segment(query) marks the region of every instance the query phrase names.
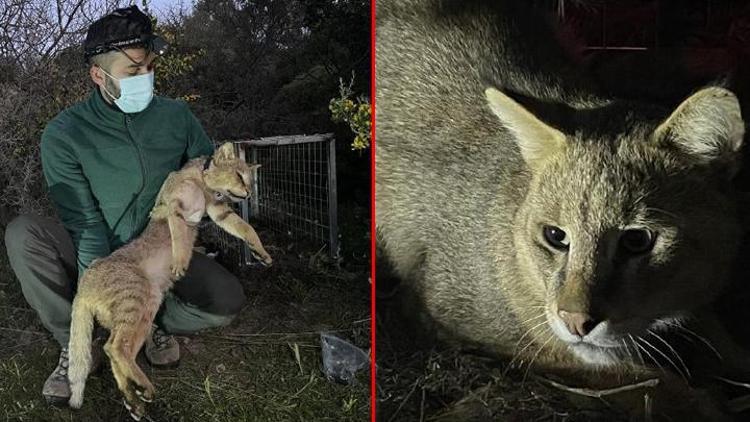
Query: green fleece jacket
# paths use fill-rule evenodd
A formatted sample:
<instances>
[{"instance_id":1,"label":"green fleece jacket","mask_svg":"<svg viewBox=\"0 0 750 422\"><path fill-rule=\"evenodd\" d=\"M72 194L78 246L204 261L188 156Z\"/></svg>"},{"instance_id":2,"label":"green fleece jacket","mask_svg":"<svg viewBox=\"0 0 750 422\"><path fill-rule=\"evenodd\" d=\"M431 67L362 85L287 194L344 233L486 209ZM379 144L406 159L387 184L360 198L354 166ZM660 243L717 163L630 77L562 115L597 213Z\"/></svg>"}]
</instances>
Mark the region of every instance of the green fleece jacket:
<instances>
[{"instance_id":1,"label":"green fleece jacket","mask_svg":"<svg viewBox=\"0 0 750 422\"><path fill-rule=\"evenodd\" d=\"M127 114L105 102L98 89L94 89L88 99L74 105L58 114L46 127L41 140L41 159L50 197L64 226L70 234L77 252L79 277L93 259L105 256L139 234L145 226L161 185L169 173L179 169L188 159L213 153L213 145L201 125L184 102L156 96L146 109L139 113Z\"/></svg>"}]
</instances>

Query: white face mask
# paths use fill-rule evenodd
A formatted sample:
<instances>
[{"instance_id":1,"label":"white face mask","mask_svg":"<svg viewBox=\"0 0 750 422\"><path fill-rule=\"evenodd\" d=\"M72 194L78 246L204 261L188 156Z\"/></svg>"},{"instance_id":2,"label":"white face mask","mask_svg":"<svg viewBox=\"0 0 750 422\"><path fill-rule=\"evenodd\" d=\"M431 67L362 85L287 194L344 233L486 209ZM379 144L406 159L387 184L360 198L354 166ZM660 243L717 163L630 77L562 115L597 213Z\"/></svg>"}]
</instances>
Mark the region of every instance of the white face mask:
<instances>
[{"instance_id":1,"label":"white face mask","mask_svg":"<svg viewBox=\"0 0 750 422\"><path fill-rule=\"evenodd\" d=\"M145 109L150 103L153 97L154 74L153 70L145 74L119 79L111 75L103 69L101 69L105 74L114 80L118 81L120 85L120 95L117 99L103 86L104 91L114 99L114 103L125 113L136 113Z\"/></svg>"}]
</instances>

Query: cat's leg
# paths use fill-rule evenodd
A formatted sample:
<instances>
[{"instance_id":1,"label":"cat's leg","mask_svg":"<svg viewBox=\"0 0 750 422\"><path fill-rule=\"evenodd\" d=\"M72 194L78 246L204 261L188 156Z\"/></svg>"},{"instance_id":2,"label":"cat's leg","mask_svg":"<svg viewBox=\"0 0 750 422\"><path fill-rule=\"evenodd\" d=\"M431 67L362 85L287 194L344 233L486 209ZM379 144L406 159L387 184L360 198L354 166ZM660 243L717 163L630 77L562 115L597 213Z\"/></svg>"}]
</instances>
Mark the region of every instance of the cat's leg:
<instances>
[{"instance_id":1,"label":"cat's leg","mask_svg":"<svg viewBox=\"0 0 750 422\"><path fill-rule=\"evenodd\" d=\"M272 264L273 260L264 248L255 230L232 210L226 203L210 203L207 208L207 212L210 218L220 227L228 233L246 242L254 256L267 266Z\"/></svg>"},{"instance_id":2,"label":"cat's leg","mask_svg":"<svg viewBox=\"0 0 750 422\"><path fill-rule=\"evenodd\" d=\"M132 328L124 326L120 326L112 329L110 337L105 345L104 349L110 359L114 375L119 389L125 397L125 405L134 419L139 421L146 413L145 404L138 396L133 389L129 387L129 371L128 356L132 353L137 353L138 349L132 352L134 348L132 342Z\"/></svg>"},{"instance_id":3,"label":"cat's leg","mask_svg":"<svg viewBox=\"0 0 750 422\"><path fill-rule=\"evenodd\" d=\"M152 319L145 317L129 329L128 337L132 346L126 349L123 364L123 369L126 377L131 382L130 386L139 399L145 402L152 402L155 397L155 389L152 383L138 365L136 361L136 357L139 350L140 350L151 331Z\"/></svg>"},{"instance_id":4,"label":"cat's leg","mask_svg":"<svg viewBox=\"0 0 750 422\"><path fill-rule=\"evenodd\" d=\"M103 348L105 353L110 360L112 371L118 388L124 396L125 402L125 407L131 412L131 416L137 420L145 413L145 405L143 405L133 391L129 388L127 375L123 368L123 364L122 353L118 352L115 343L116 338L121 335L121 328L116 327L112 329L109 337ZM137 409L139 404L141 409Z\"/></svg>"},{"instance_id":5,"label":"cat's leg","mask_svg":"<svg viewBox=\"0 0 750 422\"><path fill-rule=\"evenodd\" d=\"M168 217L168 223L171 237L172 253L172 259L171 272L175 280L183 277L187 271L192 254L192 237L190 231L191 229L180 215L176 212L172 212Z\"/></svg>"},{"instance_id":6,"label":"cat's leg","mask_svg":"<svg viewBox=\"0 0 750 422\"><path fill-rule=\"evenodd\" d=\"M177 186L170 195L171 199L167 202L169 211L167 219L170 231L172 247L172 273L175 279L181 278L185 275L192 255L195 236L195 226L199 223L205 212L206 206L204 193L194 182L187 180Z\"/></svg>"}]
</instances>

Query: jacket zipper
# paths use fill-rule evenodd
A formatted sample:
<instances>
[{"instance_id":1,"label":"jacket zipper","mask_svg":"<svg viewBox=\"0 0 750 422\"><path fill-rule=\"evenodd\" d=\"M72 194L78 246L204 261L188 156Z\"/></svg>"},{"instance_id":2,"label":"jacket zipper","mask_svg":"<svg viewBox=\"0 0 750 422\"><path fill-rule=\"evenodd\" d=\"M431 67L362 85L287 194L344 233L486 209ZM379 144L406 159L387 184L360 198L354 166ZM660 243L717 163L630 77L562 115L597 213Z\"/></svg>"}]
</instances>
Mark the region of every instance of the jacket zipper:
<instances>
[{"instance_id":1,"label":"jacket zipper","mask_svg":"<svg viewBox=\"0 0 750 422\"><path fill-rule=\"evenodd\" d=\"M131 225L133 224L135 219L134 214L137 207L137 203L136 199L138 198L145 188L145 183L147 176L147 172L145 166L143 157L140 149L132 136L131 131L130 124L132 123L132 119L129 115L125 115L125 124L128 138L135 149L136 150L139 161L141 173L141 185L138 191L135 195L130 206L133 207L133 211L131 211ZM125 212L129 211L126 208Z\"/></svg>"}]
</instances>

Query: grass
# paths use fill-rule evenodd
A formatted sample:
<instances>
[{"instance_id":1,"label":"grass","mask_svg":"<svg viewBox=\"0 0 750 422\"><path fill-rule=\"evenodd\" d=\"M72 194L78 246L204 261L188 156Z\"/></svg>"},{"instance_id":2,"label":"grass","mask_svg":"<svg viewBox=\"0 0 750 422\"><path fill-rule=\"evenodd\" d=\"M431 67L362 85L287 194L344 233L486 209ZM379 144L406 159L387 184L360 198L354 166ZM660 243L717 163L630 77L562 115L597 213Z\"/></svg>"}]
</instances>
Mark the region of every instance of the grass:
<instances>
[{"instance_id":1,"label":"grass","mask_svg":"<svg viewBox=\"0 0 750 422\"><path fill-rule=\"evenodd\" d=\"M300 244L274 239L272 235L261 231L260 235L275 260L274 267L267 269L248 269L239 274L250 302L230 326L197 334L190 337L179 337L182 359L179 368L166 370L151 369L144 361L139 362L157 387L157 399L148 408L148 417L154 421L361 421L369 419L369 372L359 372L357 385L348 386L331 383L322 372L319 335L321 331L332 332L366 350L369 346L369 288L366 265L361 262L349 262L345 270L332 269L312 258L316 251L307 250ZM0 420L27 421L124 421L131 420L123 406L106 360L102 371L89 377L83 408L76 411L48 406L41 395L42 384L56 365L59 349L41 325L34 311L29 308L11 271L3 248L0 252L0 402Z\"/></svg>"}]
</instances>

